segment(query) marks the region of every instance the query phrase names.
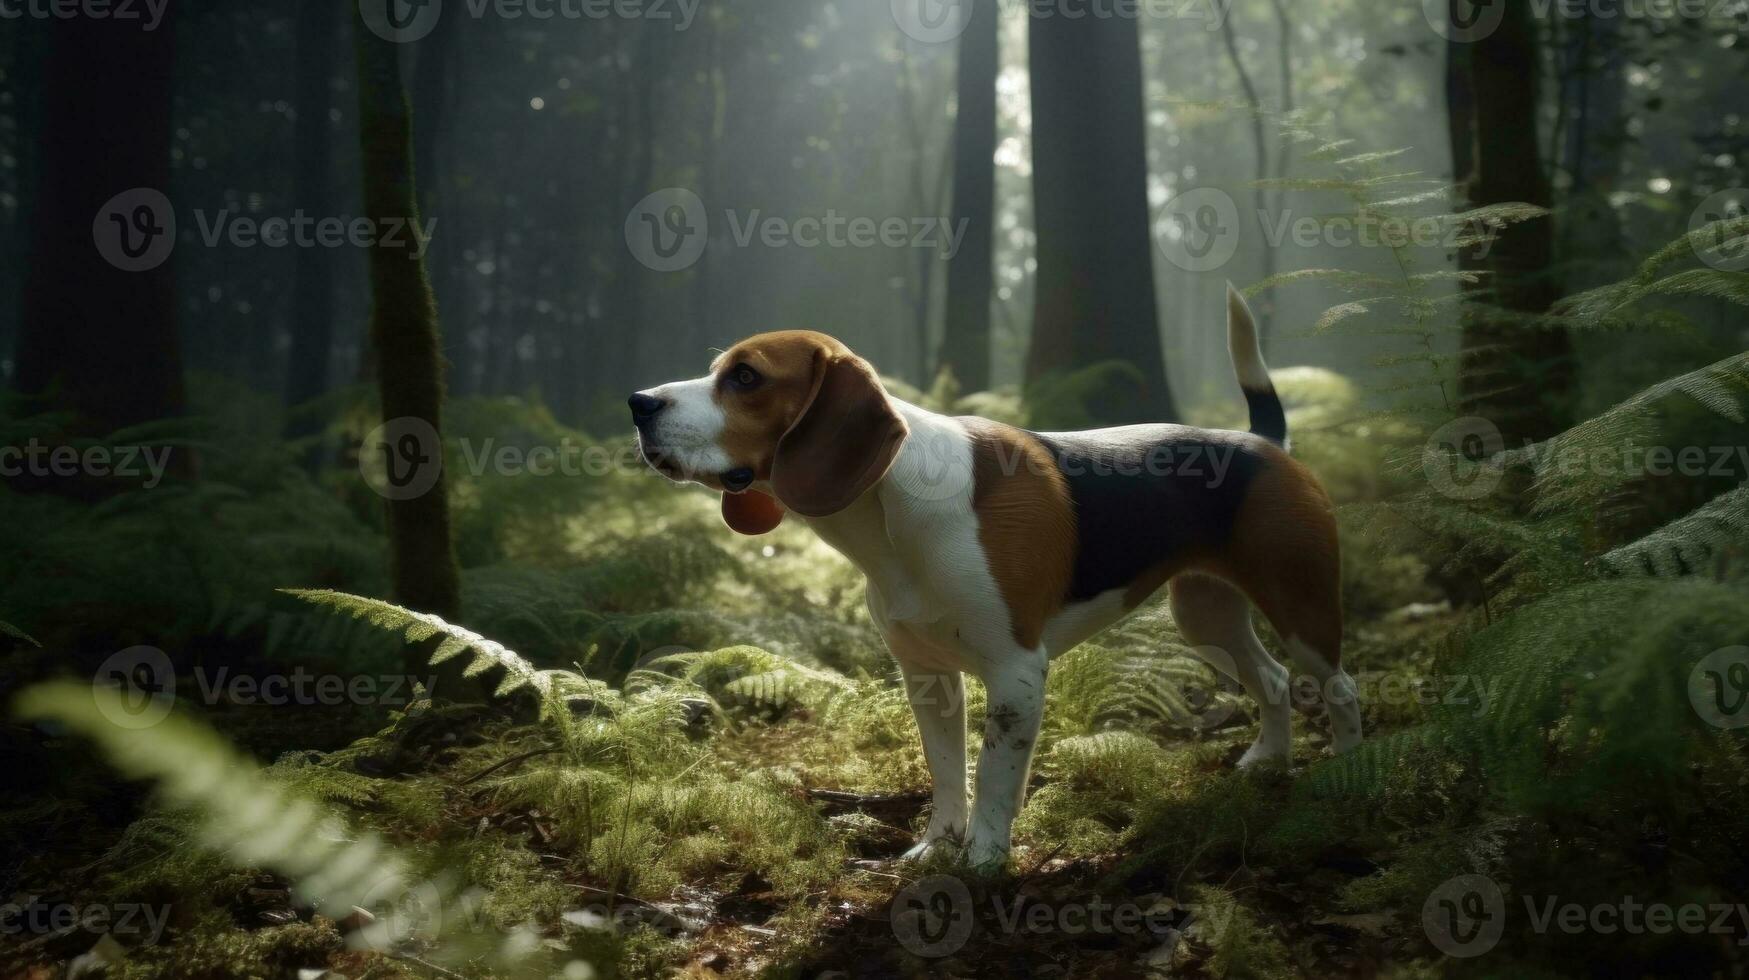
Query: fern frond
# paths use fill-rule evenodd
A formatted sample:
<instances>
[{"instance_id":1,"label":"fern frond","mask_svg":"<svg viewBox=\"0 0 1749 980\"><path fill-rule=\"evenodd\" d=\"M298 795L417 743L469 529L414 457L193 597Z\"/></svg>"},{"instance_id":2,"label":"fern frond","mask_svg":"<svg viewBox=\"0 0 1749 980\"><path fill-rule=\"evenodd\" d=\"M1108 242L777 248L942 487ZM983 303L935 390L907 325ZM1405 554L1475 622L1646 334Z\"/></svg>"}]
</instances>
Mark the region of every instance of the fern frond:
<instances>
[{"instance_id":1,"label":"fern frond","mask_svg":"<svg viewBox=\"0 0 1749 980\"><path fill-rule=\"evenodd\" d=\"M1370 313L1369 301L1358 301L1338 305L1330 308L1317 320L1313 327L1313 333L1321 333L1348 319Z\"/></svg>"},{"instance_id":2,"label":"fern frond","mask_svg":"<svg viewBox=\"0 0 1749 980\"><path fill-rule=\"evenodd\" d=\"M1659 426L1661 403L1676 395L1684 395L1731 422L1743 423L1749 400L1749 353L1734 355L1697 370L1663 380L1643 390L1606 411L1546 441L1500 455L1505 465L1531 464L1536 469L1537 510L1542 511L1589 506L1604 495L1605 490L1633 476L1626 466L1599 467L1585 466L1575 473L1563 461L1600 459L1612 453L1617 460L1628 450L1653 443Z\"/></svg>"},{"instance_id":3,"label":"fern frond","mask_svg":"<svg viewBox=\"0 0 1749 980\"><path fill-rule=\"evenodd\" d=\"M737 646L710 652L675 653L651 660L627 682L627 691L647 690L672 684L676 679L718 700L780 710L796 705L813 704L850 683L842 675L801 664L751 646Z\"/></svg>"},{"instance_id":4,"label":"fern frond","mask_svg":"<svg viewBox=\"0 0 1749 980\"><path fill-rule=\"evenodd\" d=\"M408 863L375 835L356 835L333 815L287 792L207 727L176 712L146 727L124 727L110 719L131 716L119 690L58 682L27 689L14 705L18 716L33 720L52 720L96 742L112 763L129 777L153 780L168 803L197 808L202 814L202 843L244 867L269 866L292 878L301 896L336 918L356 906L370 907L377 898L403 895L411 881Z\"/></svg>"},{"instance_id":5,"label":"fern frond","mask_svg":"<svg viewBox=\"0 0 1749 980\"><path fill-rule=\"evenodd\" d=\"M1719 496L1700 508L1631 543L1612 550L1597 560L1599 573L1609 577L1634 576L1678 576L1710 572L1709 565L1728 552L1749 552L1749 484Z\"/></svg>"},{"instance_id":6,"label":"fern frond","mask_svg":"<svg viewBox=\"0 0 1749 980\"><path fill-rule=\"evenodd\" d=\"M1549 216L1552 212L1547 208L1520 202L1507 202L1488 205L1449 215L1445 220L1456 226L1469 225L1486 226L1497 230L1511 225Z\"/></svg>"},{"instance_id":7,"label":"fern frond","mask_svg":"<svg viewBox=\"0 0 1749 980\"><path fill-rule=\"evenodd\" d=\"M29 635L21 630L0 619L0 634L30 646L40 648L41 644Z\"/></svg>"},{"instance_id":8,"label":"fern frond","mask_svg":"<svg viewBox=\"0 0 1749 980\"><path fill-rule=\"evenodd\" d=\"M1338 288L1354 292L1375 292L1394 287L1390 281L1374 275L1349 270L1325 268L1298 270L1278 274L1253 284L1244 290L1246 297L1254 297L1275 288L1311 281L1326 282Z\"/></svg>"},{"instance_id":9,"label":"fern frond","mask_svg":"<svg viewBox=\"0 0 1749 980\"><path fill-rule=\"evenodd\" d=\"M1335 165L1346 167L1363 166L1399 157L1410 152L1410 148L1405 147L1391 150L1368 152L1340 159L1334 161ZM1315 152L1312 156L1318 156Z\"/></svg>"},{"instance_id":10,"label":"fern frond","mask_svg":"<svg viewBox=\"0 0 1749 980\"><path fill-rule=\"evenodd\" d=\"M428 661L435 666L466 654L471 658L463 673L472 678L500 668L504 673L493 694L499 698L527 687L539 695L544 705L569 695L598 696L610 689L569 670L538 669L504 645L431 614L415 612L388 602L329 590L282 589L284 593L399 634L410 644L439 639Z\"/></svg>"}]
</instances>

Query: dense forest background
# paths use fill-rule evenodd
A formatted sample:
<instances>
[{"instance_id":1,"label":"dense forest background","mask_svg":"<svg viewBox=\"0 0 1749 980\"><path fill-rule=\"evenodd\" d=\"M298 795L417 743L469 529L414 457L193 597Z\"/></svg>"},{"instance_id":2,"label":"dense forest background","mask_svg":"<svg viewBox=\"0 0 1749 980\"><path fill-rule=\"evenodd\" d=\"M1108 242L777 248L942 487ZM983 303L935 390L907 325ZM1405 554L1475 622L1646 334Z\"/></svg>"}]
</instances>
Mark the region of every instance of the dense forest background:
<instances>
[{"instance_id":1,"label":"dense forest background","mask_svg":"<svg viewBox=\"0 0 1749 980\"><path fill-rule=\"evenodd\" d=\"M1749 119L1749 3L1196 0L854 3L829 0L172 0L111 5L0 4L0 767L0 971L19 977L776 976L1740 976L1749 962L1749 793L1742 731L1749 723ZM823 329L871 360L896 397L1042 430L1166 420L1244 427L1223 325L1229 281L1249 295L1300 457L1331 490L1343 528L1347 662L1360 680L1368 743L1332 758L1316 693L1296 688L1297 736L1289 770L1233 771L1253 728L1249 706L1191 653L1161 602L1060 659L1012 866L993 878L897 861L929 818L917 729L852 567L794 522L757 539L730 535L709 495L664 483L634 458L627 394L704 371L714 351L770 328ZM1621 928L1630 906L1666 908L1675 927ZM1129 910L1142 926L1091 928L1098 908Z\"/></svg>"},{"instance_id":2,"label":"dense forest background","mask_svg":"<svg viewBox=\"0 0 1749 980\"><path fill-rule=\"evenodd\" d=\"M893 375L926 388L942 362L948 247L852 248L740 245L736 229L769 218L960 219L952 200L958 43L918 41L897 28L888 6L782 0L758 5L659 6L642 18L474 14L463 3L402 53L413 105L419 191L431 237L428 264L444 320L451 388L459 395L540 393L564 422L616 424L626 385L700 371L708 349L770 327L826 328ZM362 215L355 84L347 10L246 2L175 5L176 70L169 75L169 198L180 207L176 318L186 366L301 400L360 378L369 292L358 250L207 246L203 229L233 218ZM1171 382L1189 405L1230 395L1218 320L1226 278L1245 286L1293 268L1389 268L1381 249L1303 246L1276 230L1281 213L1317 217L1328 199L1250 187L1256 178L1320 177L1271 119L1259 119L1246 105L1329 116L1331 135L1370 150L1410 147L1395 169L1458 178L1447 126L1447 45L1418 5L1335 4L1299 11L1267 2L1179 0L1138 19L1150 230L1170 236L1169 201L1190 190L1216 188L1247 208L1232 261L1209 273L1153 261L1162 350ZM1742 120L1732 99L1743 56L1729 3L1708 18L1552 17L1530 56L1541 77L1536 157L1561 221L1561 284L1571 292L1618 278L1635 262L1634 244L1671 238L1713 191L1743 186ZM990 376L979 388L1020 382L1031 333L1034 275L1032 106L1023 5L997 4ZM35 135L45 110L37 83L53 31L26 19L0 52L7 83L0 119L0 217L15 270L29 264L33 188L43 164ZM693 191L705 205L711 242L700 261L675 273L648 269L625 247L625 221L648 195L670 187ZM1339 292L1315 287L1263 298L1273 361L1357 370L1376 349L1368 340L1303 336ZM0 308L17 309L23 277L7 276ZM18 321L7 317L3 341L17 341Z\"/></svg>"}]
</instances>

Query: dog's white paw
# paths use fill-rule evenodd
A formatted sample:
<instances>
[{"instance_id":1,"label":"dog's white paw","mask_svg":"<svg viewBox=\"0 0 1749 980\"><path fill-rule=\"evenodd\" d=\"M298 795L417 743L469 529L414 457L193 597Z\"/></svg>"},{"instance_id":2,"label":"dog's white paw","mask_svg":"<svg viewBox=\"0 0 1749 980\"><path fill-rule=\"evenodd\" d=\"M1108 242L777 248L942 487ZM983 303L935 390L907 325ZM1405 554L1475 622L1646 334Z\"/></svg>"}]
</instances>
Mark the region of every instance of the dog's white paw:
<instances>
[{"instance_id":1,"label":"dog's white paw","mask_svg":"<svg viewBox=\"0 0 1749 980\"><path fill-rule=\"evenodd\" d=\"M1290 759L1290 751L1288 746L1269 745L1260 740L1252 745L1241 757L1236 764L1237 769L1245 769L1265 765L1287 765Z\"/></svg>"},{"instance_id":2,"label":"dog's white paw","mask_svg":"<svg viewBox=\"0 0 1749 980\"><path fill-rule=\"evenodd\" d=\"M964 863L973 871L982 874L990 874L1001 870L1006 864L1009 854L1009 847L1005 844L986 843L975 836L966 843L962 856Z\"/></svg>"},{"instance_id":3,"label":"dog's white paw","mask_svg":"<svg viewBox=\"0 0 1749 980\"><path fill-rule=\"evenodd\" d=\"M921 861L940 854L954 852L960 848L959 842L950 836L926 837L898 857L901 862L912 862Z\"/></svg>"}]
</instances>

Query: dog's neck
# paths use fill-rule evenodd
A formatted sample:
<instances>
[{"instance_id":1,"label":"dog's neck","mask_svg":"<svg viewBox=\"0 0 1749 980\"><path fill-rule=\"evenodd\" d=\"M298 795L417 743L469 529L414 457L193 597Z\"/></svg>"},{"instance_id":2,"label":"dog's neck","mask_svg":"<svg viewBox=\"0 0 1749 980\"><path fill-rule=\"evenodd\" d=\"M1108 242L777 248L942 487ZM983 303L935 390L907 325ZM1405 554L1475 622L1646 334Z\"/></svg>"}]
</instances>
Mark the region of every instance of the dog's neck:
<instances>
[{"instance_id":1,"label":"dog's neck","mask_svg":"<svg viewBox=\"0 0 1749 980\"><path fill-rule=\"evenodd\" d=\"M828 517L807 519L807 523L829 545L852 561L865 575L890 619L925 621L934 618L927 601L926 569L916 553L939 538L938 532L950 522L965 520L970 514L973 475L969 440L964 428L944 416L888 396L910 430L889 472L847 509Z\"/></svg>"}]
</instances>

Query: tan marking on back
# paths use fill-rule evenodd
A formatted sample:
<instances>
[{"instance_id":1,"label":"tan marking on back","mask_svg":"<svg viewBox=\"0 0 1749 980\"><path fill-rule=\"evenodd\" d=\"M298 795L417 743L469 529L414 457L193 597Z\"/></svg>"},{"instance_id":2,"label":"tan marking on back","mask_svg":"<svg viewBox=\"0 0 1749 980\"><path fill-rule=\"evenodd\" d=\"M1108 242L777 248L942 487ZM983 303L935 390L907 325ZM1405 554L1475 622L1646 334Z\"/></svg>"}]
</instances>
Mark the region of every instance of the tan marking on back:
<instances>
[{"instance_id":1,"label":"tan marking on back","mask_svg":"<svg viewBox=\"0 0 1749 980\"><path fill-rule=\"evenodd\" d=\"M973 507L979 522L979 537L990 571L1010 612L1012 635L1020 645L1030 650L1038 647L1047 621L1062 608L1072 578L1077 542L1073 505L1067 483L1047 448L1026 432L981 418L961 419L972 439L974 467Z\"/></svg>"}]
</instances>

